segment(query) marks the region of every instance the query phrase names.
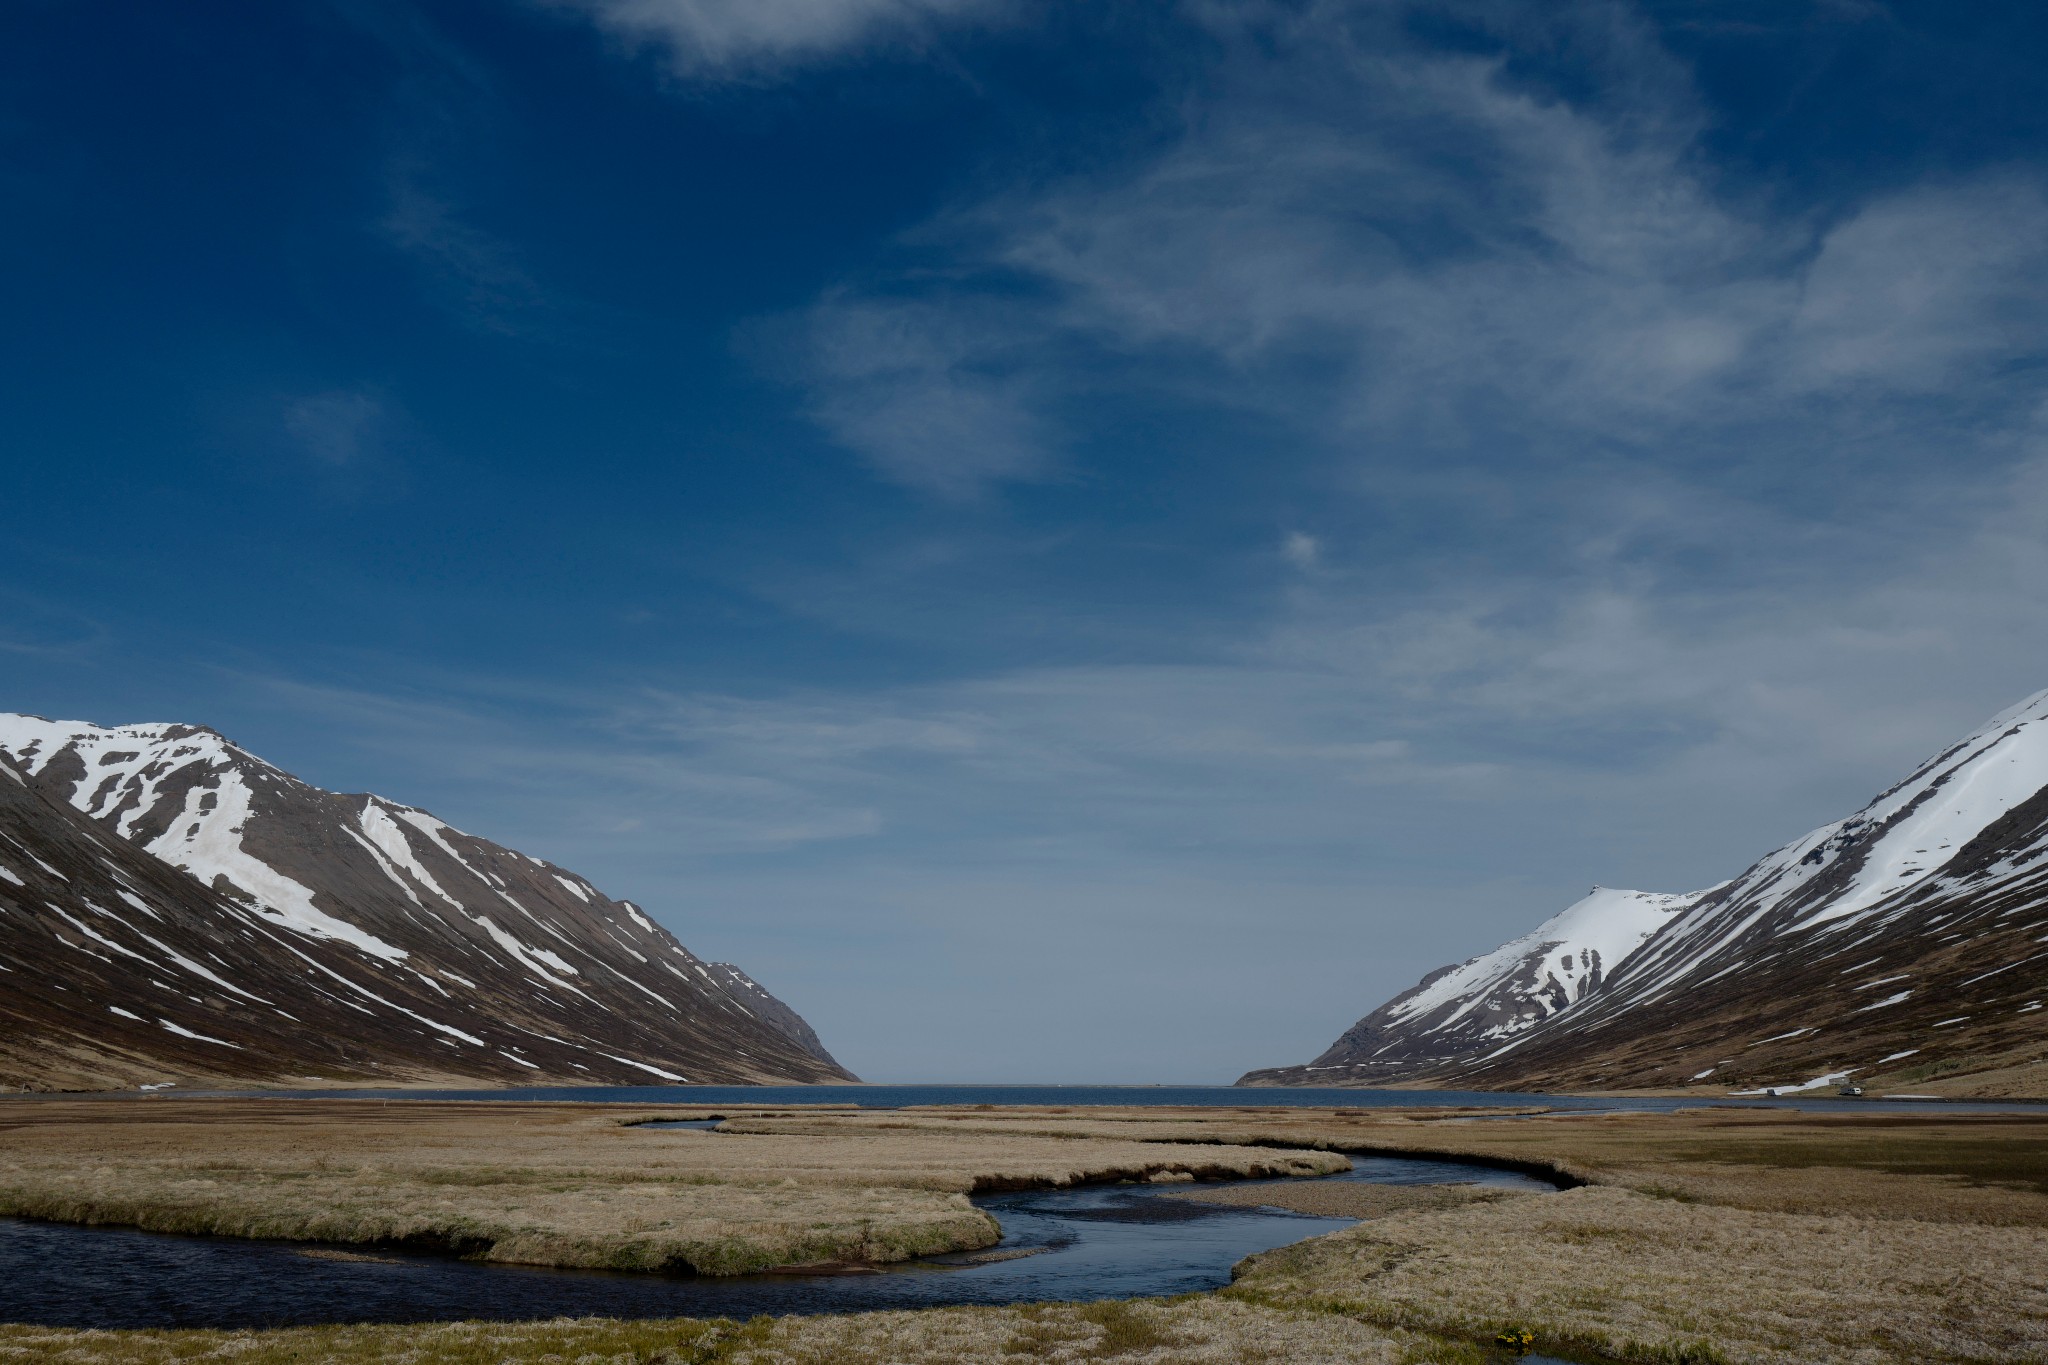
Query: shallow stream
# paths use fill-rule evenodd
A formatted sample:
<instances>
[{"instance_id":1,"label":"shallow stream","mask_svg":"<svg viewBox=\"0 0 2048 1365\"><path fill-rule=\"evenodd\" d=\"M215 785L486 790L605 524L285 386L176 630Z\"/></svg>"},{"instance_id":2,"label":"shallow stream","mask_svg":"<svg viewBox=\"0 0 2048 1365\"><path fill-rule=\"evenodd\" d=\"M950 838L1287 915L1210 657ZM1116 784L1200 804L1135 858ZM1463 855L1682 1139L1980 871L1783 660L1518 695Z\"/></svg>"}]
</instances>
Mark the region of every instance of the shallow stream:
<instances>
[{"instance_id":1,"label":"shallow stream","mask_svg":"<svg viewBox=\"0 0 2048 1365\"><path fill-rule=\"evenodd\" d=\"M876 1271L721 1278L554 1270L466 1262L438 1256L309 1247L305 1244L172 1235L0 1219L0 1319L74 1327L256 1327L347 1322L404 1322L466 1319L527 1320L566 1316L657 1317L813 1313L1165 1295L1221 1287L1234 1263L1246 1256L1350 1225L1350 1221L1255 1208L1219 1207L1163 1197L1160 1186L1115 1185L993 1194L974 1198L1001 1223L1003 1259L976 1262L989 1252L935 1258ZM1547 1190L1551 1186L1527 1176L1459 1162L1360 1157L1350 1172L1323 1179L1409 1184L1467 1181L1509 1188Z\"/></svg>"}]
</instances>

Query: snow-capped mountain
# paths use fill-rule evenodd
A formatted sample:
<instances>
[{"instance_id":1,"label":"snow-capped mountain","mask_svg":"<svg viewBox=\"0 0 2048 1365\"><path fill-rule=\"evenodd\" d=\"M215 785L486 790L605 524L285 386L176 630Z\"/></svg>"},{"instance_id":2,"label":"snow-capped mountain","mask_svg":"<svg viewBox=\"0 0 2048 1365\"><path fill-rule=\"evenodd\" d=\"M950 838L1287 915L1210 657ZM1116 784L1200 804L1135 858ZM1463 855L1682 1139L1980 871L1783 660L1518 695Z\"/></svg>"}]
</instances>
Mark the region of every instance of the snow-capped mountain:
<instances>
[{"instance_id":1,"label":"snow-capped mountain","mask_svg":"<svg viewBox=\"0 0 2048 1365\"><path fill-rule=\"evenodd\" d=\"M1967 1077L1978 1090L2024 1090L2042 1084L2048 977L2048 691L2004 712L1853 814L1771 853L1730 882L1687 896L1662 898L1664 921L1578 993L1565 1000L1522 962L1552 927L1435 977L1367 1017L1314 1065L1251 1073L1250 1083L1328 1083L1397 1077L1502 1087L1720 1085L1786 1087L1872 1080L1943 1087L1942 1076ZM1478 1028L1468 1022L1491 1011L1502 1023ZM1599 892L1551 924L1599 900Z\"/></svg>"},{"instance_id":2,"label":"snow-capped mountain","mask_svg":"<svg viewBox=\"0 0 2048 1365\"><path fill-rule=\"evenodd\" d=\"M1588 997L1650 938L1699 897L1598 888L1529 933L1483 955L1437 970L1357 1023L1308 1066L1250 1073L1241 1083L1287 1080L1302 1084L1357 1084L1394 1079L1421 1069L1495 1048Z\"/></svg>"},{"instance_id":3,"label":"snow-capped mountain","mask_svg":"<svg viewBox=\"0 0 2048 1365\"><path fill-rule=\"evenodd\" d=\"M0 713L0 796L7 819L0 849L0 1004L11 1030L0 1050L0 1079L15 1084L122 1084L178 1077L362 1079L428 1077L635 1083L849 1080L800 1017L733 966L703 963L631 903L611 900L574 873L455 829L424 811L369 795L342 795L311 787L204 728L179 724L113 727Z\"/></svg>"}]
</instances>

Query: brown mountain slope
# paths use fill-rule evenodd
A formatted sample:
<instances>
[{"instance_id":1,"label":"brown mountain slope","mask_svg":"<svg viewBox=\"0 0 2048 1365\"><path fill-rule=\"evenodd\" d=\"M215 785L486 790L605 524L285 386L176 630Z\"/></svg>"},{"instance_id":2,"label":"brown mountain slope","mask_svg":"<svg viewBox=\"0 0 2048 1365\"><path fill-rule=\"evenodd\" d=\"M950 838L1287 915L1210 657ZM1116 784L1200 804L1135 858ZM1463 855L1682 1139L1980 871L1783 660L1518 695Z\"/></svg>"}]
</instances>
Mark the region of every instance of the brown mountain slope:
<instances>
[{"instance_id":1,"label":"brown mountain slope","mask_svg":"<svg viewBox=\"0 0 2048 1365\"><path fill-rule=\"evenodd\" d=\"M703 963L632 904L609 899L567 871L456 830L409 806L314 789L202 728L164 725L113 728L0 716L0 798L7 841L0 850L0 996L0 1083L43 1086L135 1084L171 1078L270 1081L292 1078L637 1084L849 1080L800 1018L735 969Z\"/></svg>"},{"instance_id":2,"label":"brown mountain slope","mask_svg":"<svg viewBox=\"0 0 2048 1365\"><path fill-rule=\"evenodd\" d=\"M1887 1090L2004 1095L2048 1094L2048 691L2001 714L1853 814L1776 850L1727 883L1679 898L1601 891L1525 938L1439 975L1368 1015L1313 1064L1248 1073L1245 1084L1419 1084L1507 1089L1660 1088L1823 1089L1846 1083ZM1572 994L1557 986L1558 947L1601 941L1603 974Z\"/></svg>"}]
</instances>

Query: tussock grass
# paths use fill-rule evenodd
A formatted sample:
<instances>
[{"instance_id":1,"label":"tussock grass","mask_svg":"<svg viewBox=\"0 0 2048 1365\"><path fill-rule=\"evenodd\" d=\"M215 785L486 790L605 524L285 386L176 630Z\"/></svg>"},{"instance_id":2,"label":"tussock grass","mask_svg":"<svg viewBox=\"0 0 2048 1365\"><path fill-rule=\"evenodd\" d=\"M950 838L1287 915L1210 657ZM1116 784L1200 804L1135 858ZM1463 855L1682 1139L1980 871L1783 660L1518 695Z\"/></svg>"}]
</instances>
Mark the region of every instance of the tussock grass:
<instances>
[{"instance_id":1,"label":"tussock grass","mask_svg":"<svg viewBox=\"0 0 2048 1365\"><path fill-rule=\"evenodd\" d=\"M764 1343L774 1330L771 1319L742 1324L724 1320L615 1321L594 1319L512 1324L464 1323L387 1326L346 1326L244 1331L163 1331L83 1332L0 1325L0 1362L16 1365L182 1365L186 1362L234 1361L239 1365L316 1365L321 1362L345 1362L349 1365L498 1365L502 1362L580 1362L587 1365L642 1365L659 1360L680 1365L726 1365L735 1355Z\"/></svg>"},{"instance_id":2,"label":"tussock grass","mask_svg":"<svg viewBox=\"0 0 2048 1365\"><path fill-rule=\"evenodd\" d=\"M1170 1191L1161 1197L1222 1206L1241 1207L1274 1207L1322 1217L1369 1219L1413 1208L1447 1208L1467 1203L1526 1197L1528 1192L1475 1185L1445 1184L1400 1186L1352 1182L1331 1183L1305 1182L1301 1183L1238 1185Z\"/></svg>"},{"instance_id":3,"label":"tussock grass","mask_svg":"<svg viewBox=\"0 0 2048 1365\"><path fill-rule=\"evenodd\" d=\"M2048 1231L1792 1214L1670 1203L1618 1188L1591 1188L1450 1210L1399 1214L1250 1259L1227 1294L1270 1306L1319 1307L1371 1322L1475 1338L1506 1321L1529 1325L1545 1349L1561 1348L1621 1361L1735 1360L1802 1365L1872 1361L2015 1361L2048 1360Z\"/></svg>"},{"instance_id":4,"label":"tussock grass","mask_svg":"<svg viewBox=\"0 0 2048 1365\"><path fill-rule=\"evenodd\" d=\"M2014 1141L1998 1129L1982 1133L1906 1131L1902 1133L1877 1127L1835 1133L1827 1144L1786 1141L1768 1133L1761 1141L1733 1132L1674 1149L1673 1159L1691 1163L1806 1170L1827 1167L1910 1176L1937 1176L1980 1187L2026 1189L2048 1196L2048 1142L2033 1140ZM2018 1131L2029 1137L2038 1136L2043 1126L2030 1123Z\"/></svg>"},{"instance_id":5,"label":"tussock grass","mask_svg":"<svg viewBox=\"0 0 2048 1365\"><path fill-rule=\"evenodd\" d=\"M1210 1296L1175 1299L990 1308L956 1308L807 1318L628 1322L573 1320L526 1324L450 1324L344 1327L232 1332L64 1332L0 1325L0 1365L195 1365L203 1361L241 1365L742 1365L1016 1365L1118 1361L1151 1365L1481 1365L1491 1358L1469 1344L1364 1324L1338 1314L1267 1307Z\"/></svg>"}]
</instances>

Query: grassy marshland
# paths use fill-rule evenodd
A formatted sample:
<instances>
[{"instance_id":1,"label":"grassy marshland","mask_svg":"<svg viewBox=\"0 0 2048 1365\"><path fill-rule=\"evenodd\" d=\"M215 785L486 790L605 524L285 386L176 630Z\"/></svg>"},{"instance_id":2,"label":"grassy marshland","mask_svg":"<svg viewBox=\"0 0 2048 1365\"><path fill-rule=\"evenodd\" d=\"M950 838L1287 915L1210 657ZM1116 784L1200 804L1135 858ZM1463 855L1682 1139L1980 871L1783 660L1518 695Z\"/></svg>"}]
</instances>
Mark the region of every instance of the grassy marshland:
<instances>
[{"instance_id":1,"label":"grassy marshland","mask_svg":"<svg viewBox=\"0 0 2048 1365\"><path fill-rule=\"evenodd\" d=\"M1029 1362L1166 1361L1189 1365L1481 1365L1490 1357L1472 1345L1405 1331L1376 1328L1327 1312L1280 1310L1211 1296L1170 1300L1003 1308L954 1308L827 1317L712 1321L621 1322L589 1320L533 1324L441 1324L401 1327L339 1327L250 1332L68 1332L0 1326L0 1361L58 1365L174 1365L178 1362L233 1361L237 1365L309 1365L317 1361L359 1365L851 1365L855 1362L888 1362L892 1365L1025 1365Z\"/></svg>"},{"instance_id":2,"label":"grassy marshland","mask_svg":"<svg viewBox=\"0 0 2048 1365\"><path fill-rule=\"evenodd\" d=\"M1163 1197L1231 1207L1276 1207L1320 1217L1367 1219L1413 1209L1434 1209L1523 1197L1529 1192L1463 1184L1386 1185L1357 1182L1311 1182L1283 1185L1259 1184L1193 1188L1166 1192Z\"/></svg>"},{"instance_id":3,"label":"grassy marshland","mask_svg":"<svg viewBox=\"0 0 2048 1365\"><path fill-rule=\"evenodd\" d=\"M1502 1321L1527 1325L1546 1349L1639 1361L1697 1359L1819 1365L1823 1362L2027 1361L2048 1359L2048 1236L2038 1229L1762 1212L1664 1200L1619 1188L1589 1187L1548 1197L1511 1199L1448 1210L1397 1213L1336 1235L1253 1257L1227 1295L1263 1305L1339 1313L1364 1322L1475 1337Z\"/></svg>"},{"instance_id":4,"label":"grassy marshland","mask_svg":"<svg viewBox=\"0 0 2048 1365\"><path fill-rule=\"evenodd\" d=\"M847 1191L954 1201L977 1184L1094 1173L1214 1170L1296 1158L1268 1145L1474 1156L1562 1173L1585 1184L1554 1195L1472 1199L1446 1188L1404 1194L1357 1227L1250 1259L1233 1286L1216 1294L1138 1303L937 1310L727 1323L680 1321L346 1327L270 1332L87 1333L0 1326L0 1362L154 1365L190 1360L497 1365L501 1362L719 1362L723 1365L1017 1365L1029 1361L1477 1364L1497 1358L1486 1344L1507 1325L1531 1328L1539 1350L1580 1358L1676 1365L2048 1362L2048 1117L1816 1116L1747 1111L1466 1122L1440 1111L1157 1110L927 1110L889 1114L757 1113L730 1124L747 1135L624 1133L609 1115L587 1107L393 1105L390 1120L293 1100L160 1117L59 1121L27 1143L27 1163L46 1186L137 1186L180 1210L233 1200L205 1169L236 1132L235 1172L258 1172L264 1190L300 1184L300 1213L339 1190L381 1188L431 1201L447 1190L518 1202L553 1183L598 1227L619 1192L662 1189L794 1192L775 1218L823 1217ZM451 1185L425 1172L515 1170L531 1179ZM19 1125L0 1136L0 1171L23 1160ZM753 1248L775 1245L766 1223L727 1227ZM136 1111L144 1105L65 1105L44 1110ZM1335 1187L1277 1187L1291 1196Z\"/></svg>"},{"instance_id":5,"label":"grassy marshland","mask_svg":"<svg viewBox=\"0 0 2048 1365\"><path fill-rule=\"evenodd\" d=\"M21 1101L0 1109L0 1213L162 1231L450 1250L475 1259L535 1265L729 1274L830 1260L880 1262L992 1245L1000 1235L993 1220L967 1202L969 1192L1123 1179L1313 1174L1344 1167L1331 1153L1150 1143L1125 1138L904 1130L735 1137L695 1130L639 1130L623 1125L648 1111L620 1106L303 1100Z\"/></svg>"},{"instance_id":6,"label":"grassy marshland","mask_svg":"<svg viewBox=\"0 0 2048 1365\"><path fill-rule=\"evenodd\" d=\"M2048 1106L2039 1114L1954 1115L1935 1107L1912 1113L1813 1114L1787 1110L1704 1108L1671 1114L1549 1114L1505 1121L1453 1110L1314 1110L1248 1106L1233 1109L921 1110L884 1115L844 1113L736 1120L730 1127L763 1134L952 1133L962 1136L1118 1137L1147 1141L1257 1145L1478 1158L1574 1182L1624 1188L1667 1199L1764 1211L2048 1228Z\"/></svg>"}]
</instances>

